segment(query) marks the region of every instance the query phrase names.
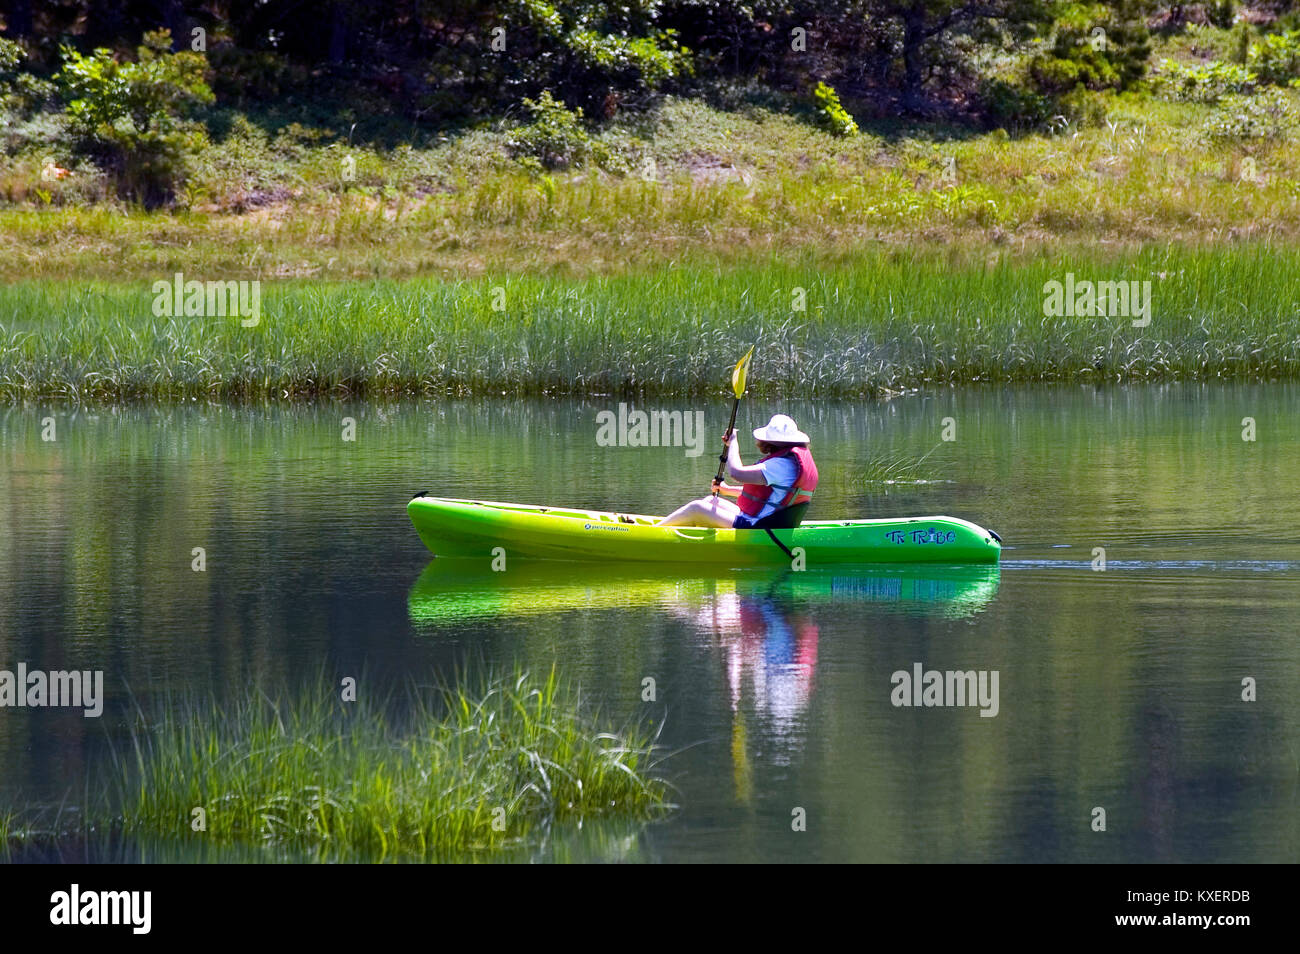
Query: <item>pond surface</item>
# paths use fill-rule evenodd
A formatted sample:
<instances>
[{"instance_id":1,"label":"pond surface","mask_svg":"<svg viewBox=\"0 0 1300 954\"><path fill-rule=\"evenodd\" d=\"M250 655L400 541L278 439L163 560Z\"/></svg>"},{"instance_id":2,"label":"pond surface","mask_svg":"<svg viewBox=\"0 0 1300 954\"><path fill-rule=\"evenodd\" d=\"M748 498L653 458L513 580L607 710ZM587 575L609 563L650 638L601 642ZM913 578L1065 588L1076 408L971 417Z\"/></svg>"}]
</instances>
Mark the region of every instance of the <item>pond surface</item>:
<instances>
[{"instance_id":1,"label":"pond surface","mask_svg":"<svg viewBox=\"0 0 1300 954\"><path fill-rule=\"evenodd\" d=\"M0 708L0 809L76 804L130 710L171 689L232 692L257 684L354 675L375 692L406 678L425 684L481 667L559 669L617 725L636 718L660 726L680 809L666 822L555 833L535 858L672 861L1295 861L1300 859L1300 388L1278 385L952 390L866 403L745 403L740 420L746 430L785 410L810 432L822 475L815 517L953 514L995 529L1006 542L1001 569L863 568L723 572L515 562L505 573L430 559L405 516L414 492L659 514L707 491L727 408L721 401L637 406L703 415L707 440L694 448L605 446L596 417L619 401L479 401L291 408L174 407L84 411L40 407L0 410L0 669L103 669L107 701L102 719L84 719L79 710ZM996 694L963 706L896 706L895 676L927 670L997 673ZM184 846L126 846L113 857L191 858ZM917 471L882 480L882 464L925 457ZM1245 679L1254 680L1256 701L1243 701ZM191 568L201 546L207 568Z\"/></svg>"}]
</instances>

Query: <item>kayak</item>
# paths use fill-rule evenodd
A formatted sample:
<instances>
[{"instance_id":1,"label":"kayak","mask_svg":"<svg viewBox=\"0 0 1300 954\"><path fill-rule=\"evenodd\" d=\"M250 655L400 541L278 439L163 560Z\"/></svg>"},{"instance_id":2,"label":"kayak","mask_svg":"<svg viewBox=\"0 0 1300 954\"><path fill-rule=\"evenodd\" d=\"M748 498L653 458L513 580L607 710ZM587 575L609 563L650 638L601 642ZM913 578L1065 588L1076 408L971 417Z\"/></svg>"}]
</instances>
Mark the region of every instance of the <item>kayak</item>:
<instances>
[{"instance_id":1,"label":"kayak","mask_svg":"<svg viewBox=\"0 0 1300 954\"><path fill-rule=\"evenodd\" d=\"M997 594L999 583L998 564L954 566L925 565L832 567L796 572L786 566L721 569L704 577L683 575L675 568L651 564L594 563L581 568L553 561L525 561L501 573L468 560L431 560L413 586L408 598L409 617L416 624L440 624L477 619L515 619L581 610L613 610L657 606L669 612L689 612L726 605L728 600L756 600L782 611L789 607L854 604L871 604L909 615L946 619L961 619L980 613Z\"/></svg>"},{"instance_id":2,"label":"kayak","mask_svg":"<svg viewBox=\"0 0 1300 954\"><path fill-rule=\"evenodd\" d=\"M944 516L909 517L860 520L807 520L794 529L771 530L656 526L659 517L643 515L418 495L408 503L408 515L426 547L438 557L473 558L489 561L515 557L577 561L647 562L730 567L782 564L812 567L861 563L985 564L998 562L1002 543L995 533L963 519Z\"/></svg>"}]
</instances>

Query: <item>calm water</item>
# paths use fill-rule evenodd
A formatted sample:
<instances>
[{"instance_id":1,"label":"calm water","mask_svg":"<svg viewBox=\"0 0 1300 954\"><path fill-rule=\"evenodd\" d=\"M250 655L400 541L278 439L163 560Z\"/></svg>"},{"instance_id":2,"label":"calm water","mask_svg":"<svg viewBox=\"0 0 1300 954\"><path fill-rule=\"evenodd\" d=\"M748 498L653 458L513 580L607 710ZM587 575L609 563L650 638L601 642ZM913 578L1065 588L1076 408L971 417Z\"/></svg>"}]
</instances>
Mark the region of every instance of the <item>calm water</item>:
<instances>
[{"instance_id":1,"label":"calm water","mask_svg":"<svg viewBox=\"0 0 1300 954\"><path fill-rule=\"evenodd\" d=\"M615 720L659 720L681 809L667 822L560 832L535 854L540 859L922 861L1294 861L1300 858L1300 429L1295 386L944 391L873 404L750 404L741 411L747 428L784 409L811 432L823 476L815 516L951 513L996 529L1007 543L1001 570L889 570L721 573L704 579L630 568L515 564L505 575L430 561L404 514L414 492L660 513L707 489L726 406L651 404L661 410L705 411L707 449L599 447L596 414L618 402L474 402L294 409L169 408L82 412L37 407L0 411L0 668L104 669L109 705L99 721L65 710L0 709L0 807L76 804L129 706L170 687L234 691L254 682L361 673L374 689L409 676L429 682L460 667L557 665ZM894 707L891 675L923 669L998 671L997 716L970 707ZM873 459L927 455L917 482L871 480ZM188 857L165 846L122 847L124 857ZM205 548L207 572L191 570L193 547ZM1243 678L1256 680L1258 701L1242 701ZM1095 807L1106 809L1106 832L1090 829ZM1242 441L1243 417L1255 419L1256 441ZM44 417L55 418L55 441L41 440ZM953 418L956 441L940 441L944 418ZM342 440L343 418L356 419L355 441ZM1106 570L1093 570L1095 547L1105 548Z\"/></svg>"}]
</instances>

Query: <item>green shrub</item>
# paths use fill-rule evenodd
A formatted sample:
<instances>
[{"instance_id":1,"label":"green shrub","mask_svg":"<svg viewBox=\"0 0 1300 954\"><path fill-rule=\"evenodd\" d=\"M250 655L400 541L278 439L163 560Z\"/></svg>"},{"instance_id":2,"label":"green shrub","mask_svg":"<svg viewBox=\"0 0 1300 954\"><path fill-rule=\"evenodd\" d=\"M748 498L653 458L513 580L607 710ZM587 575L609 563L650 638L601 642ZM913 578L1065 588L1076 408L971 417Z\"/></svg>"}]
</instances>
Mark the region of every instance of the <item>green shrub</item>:
<instances>
[{"instance_id":1,"label":"green shrub","mask_svg":"<svg viewBox=\"0 0 1300 954\"><path fill-rule=\"evenodd\" d=\"M1206 14L1211 24L1221 29L1231 29L1236 18L1236 10L1234 0L1210 0L1206 8Z\"/></svg>"},{"instance_id":2,"label":"green shrub","mask_svg":"<svg viewBox=\"0 0 1300 954\"><path fill-rule=\"evenodd\" d=\"M1252 33L1250 24L1244 21L1234 26L1231 37L1231 48L1230 59L1233 63L1244 65L1248 62L1251 43Z\"/></svg>"},{"instance_id":3,"label":"green shrub","mask_svg":"<svg viewBox=\"0 0 1300 954\"><path fill-rule=\"evenodd\" d=\"M1288 138L1296 126L1298 117L1296 107L1283 91L1275 89L1267 89L1253 96L1230 96L1223 99L1221 112L1206 123L1205 132L1209 138L1220 141L1277 140Z\"/></svg>"},{"instance_id":4,"label":"green shrub","mask_svg":"<svg viewBox=\"0 0 1300 954\"><path fill-rule=\"evenodd\" d=\"M0 37L0 115L7 114L21 118L28 118L50 102L54 94L53 83L20 69L28 54L23 46L13 41Z\"/></svg>"},{"instance_id":5,"label":"green shrub","mask_svg":"<svg viewBox=\"0 0 1300 954\"><path fill-rule=\"evenodd\" d=\"M1109 112L1108 106L1114 98L1114 93L1097 91L1085 88L1077 88L1055 99L1054 105L1058 116L1076 129L1102 126L1107 120Z\"/></svg>"},{"instance_id":6,"label":"green shrub","mask_svg":"<svg viewBox=\"0 0 1300 954\"><path fill-rule=\"evenodd\" d=\"M1152 88L1164 98L1176 101L1212 103L1217 102L1225 96L1247 94L1253 91L1257 84L1257 77L1249 68L1237 64L1214 61L1203 65L1185 66L1164 58L1152 80Z\"/></svg>"},{"instance_id":7,"label":"green shrub","mask_svg":"<svg viewBox=\"0 0 1300 954\"><path fill-rule=\"evenodd\" d=\"M1277 34L1265 35L1260 42L1251 48L1248 61L1250 66L1257 74L1261 82L1282 86L1295 85L1295 81L1300 78L1300 30Z\"/></svg>"},{"instance_id":8,"label":"green shrub","mask_svg":"<svg viewBox=\"0 0 1300 954\"><path fill-rule=\"evenodd\" d=\"M679 44L675 30L666 28L669 5L657 0L632 0L615 4L590 0L460 0L431 6L445 9L445 23L466 32L463 42L429 44L427 66L428 83L418 108L448 117L498 112L548 90L572 106L583 106L591 119L611 119L625 104L645 105L664 84L690 76L693 70L692 52ZM494 37L491 31L501 26L507 33ZM494 48L494 38L505 45Z\"/></svg>"},{"instance_id":9,"label":"green shrub","mask_svg":"<svg viewBox=\"0 0 1300 954\"><path fill-rule=\"evenodd\" d=\"M528 168L561 169L584 165L591 160L603 168L619 172L627 171L626 161L602 142L592 137L583 124L583 111L580 107L572 110L561 101L554 99L549 91L544 91L538 100L524 99L524 106L530 113L530 122L512 131L507 146L512 156Z\"/></svg>"},{"instance_id":10,"label":"green shrub","mask_svg":"<svg viewBox=\"0 0 1300 954\"><path fill-rule=\"evenodd\" d=\"M986 117L993 126L1006 129L1021 130L1036 128L1047 122L1055 112L1052 99L1022 85L1005 79L997 78L984 81L980 96Z\"/></svg>"},{"instance_id":11,"label":"green shrub","mask_svg":"<svg viewBox=\"0 0 1300 954\"><path fill-rule=\"evenodd\" d=\"M1041 92L1050 95L1062 94L1081 86L1091 90L1125 90L1143 78L1151 48L1148 34L1138 0L1116 0L1112 3L1072 4L1066 6L1057 22L1055 39L1047 51L1034 56L1029 62L1029 74Z\"/></svg>"},{"instance_id":12,"label":"green shrub","mask_svg":"<svg viewBox=\"0 0 1300 954\"><path fill-rule=\"evenodd\" d=\"M678 47L673 30L659 31L651 36L631 38L581 29L573 32L566 39L567 45L587 67L601 74L607 83L617 81L630 88L646 91L656 89L668 80L687 74L691 71L689 52Z\"/></svg>"},{"instance_id":13,"label":"green shrub","mask_svg":"<svg viewBox=\"0 0 1300 954\"><path fill-rule=\"evenodd\" d=\"M164 30L146 33L136 62L118 62L108 49L98 49L86 57L69 47L63 49L64 64L56 79L67 103L67 112L77 148L90 156L115 179L120 195L152 207L169 202L187 175L190 160L205 139L199 126L182 118L182 112L192 104L212 102L213 95L203 79L207 64L203 54L191 52L170 53L170 34Z\"/></svg>"},{"instance_id":14,"label":"green shrub","mask_svg":"<svg viewBox=\"0 0 1300 954\"><path fill-rule=\"evenodd\" d=\"M839 136L853 136L859 132L859 128L852 116L844 109L834 88L819 81L813 92L817 117L819 124L833 134Z\"/></svg>"},{"instance_id":15,"label":"green shrub","mask_svg":"<svg viewBox=\"0 0 1300 954\"><path fill-rule=\"evenodd\" d=\"M19 65L26 57L26 53L22 46L14 41L0 37L0 84L9 82Z\"/></svg>"},{"instance_id":16,"label":"green shrub","mask_svg":"<svg viewBox=\"0 0 1300 954\"><path fill-rule=\"evenodd\" d=\"M17 79L20 75L18 67L26 57L26 53L22 46L13 41L0 37L0 113L8 113L11 109L10 99L14 92Z\"/></svg>"}]
</instances>

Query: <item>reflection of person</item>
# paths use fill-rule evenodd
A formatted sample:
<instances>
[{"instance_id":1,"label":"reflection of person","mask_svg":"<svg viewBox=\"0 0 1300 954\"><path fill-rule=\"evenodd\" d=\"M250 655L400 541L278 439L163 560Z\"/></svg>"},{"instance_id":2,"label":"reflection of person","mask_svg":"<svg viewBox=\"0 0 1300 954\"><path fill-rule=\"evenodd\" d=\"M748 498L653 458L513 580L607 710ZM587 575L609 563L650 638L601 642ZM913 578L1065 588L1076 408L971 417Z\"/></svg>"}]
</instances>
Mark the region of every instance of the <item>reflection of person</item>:
<instances>
[{"instance_id":1,"label":"reflection of person","mask_svg":"<svg viewBox=\"0 0 1300 954\"><path fill-rule=\"evenodd\" d=\"M748 756L744 743L745 696L760 719L761 737L767 740L768 759L775 764L786 764L804 743L803 719L813 692L818 656L819 629L816 620L783 601L759 595L720 592L697 612L682 606L673 608L675 613L714 635L721 650L733 717L733 758L737 760L738 789L746 788L739 776L749 774L739 763Z\"/></svg>"},{"instance_id":2,"label":"reflection of person","mask_svg":"<svg viewBox=\"0 0 1300 954\"><path fill-rule=\"evenodd\" d=\"M794 735L811 696L817 660L819 630L815 621L800 614L784 610L769 600L742 599L740 606L741 640L724 642L728 657L728 673L734 708L740 703L742 671L748 670L756 708L767 716L774 736L797 745Z\"/></svg>"},{"instance_id":3,"label":"reflection of person","mask_svg":"<svg viewBox=\"0 0 1300 954\"><path fill-rule=\"evenodd\" d=\"M778 414L766 426L753 430L757 447L763 457L751 466L744 466L732 431L723 436L727 451L727 473L743 483L741 487L713 481L714 495L689 502L660 521L659 526L699 526L744 529L759 527L788 527L797 524L818 482L817 468L808 447L809 439L789 416Z\"/></svg>"}]
</instances>

